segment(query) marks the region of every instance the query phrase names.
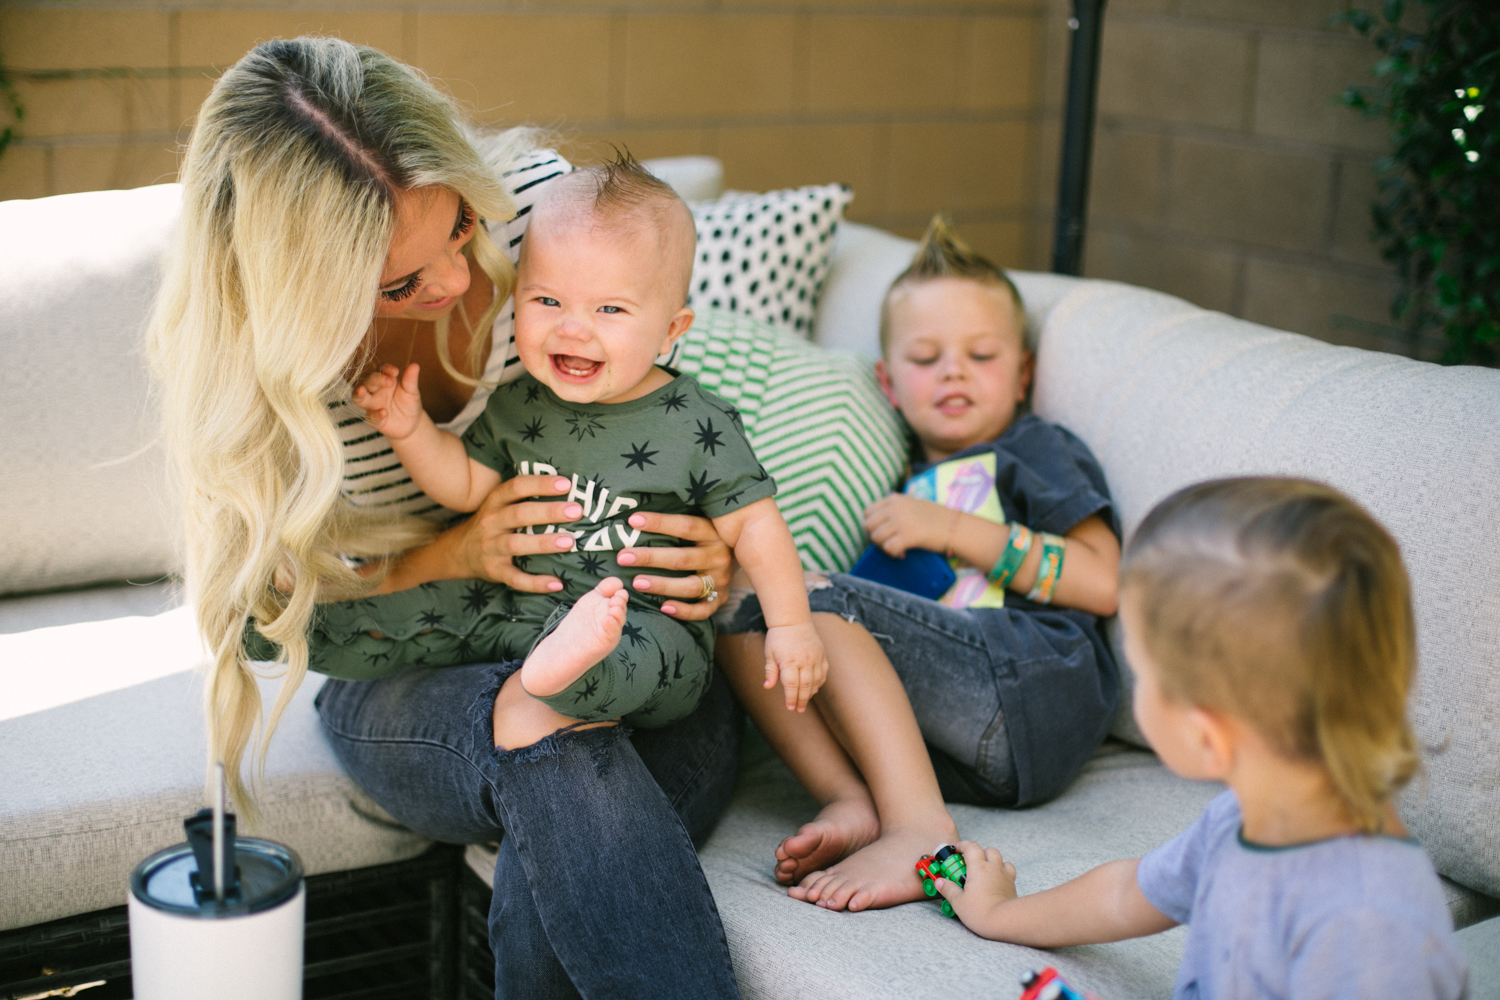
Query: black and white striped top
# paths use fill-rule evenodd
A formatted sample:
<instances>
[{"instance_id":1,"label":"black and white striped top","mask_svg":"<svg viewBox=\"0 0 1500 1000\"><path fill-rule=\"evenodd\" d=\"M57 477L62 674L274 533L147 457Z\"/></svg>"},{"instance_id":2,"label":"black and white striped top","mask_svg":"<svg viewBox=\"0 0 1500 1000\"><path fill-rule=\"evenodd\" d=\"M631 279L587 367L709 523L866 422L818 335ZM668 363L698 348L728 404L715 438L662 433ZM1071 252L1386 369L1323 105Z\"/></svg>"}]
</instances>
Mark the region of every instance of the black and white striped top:
<instances>
[{"instance_id":1,"label":"black and white striped top","mask_svg":"<svg viewBox=\"0 0 1500 1000\"><path fill-rule=\"evenodd\" d=\"M342 490L346 498L355 505L375 507L447 521L458 515L430 500L412 481L384 436L364 422L363 411L346 398L331 408L344 447L345 471ZM516 262L531 210L547 188L546 183L571 171L573 166L552 150L539 150L523 155L502 176L517 206L517 214L508 221L486 220L487 231L497 246ZM520 376L524 371L514 347L514 298L506 300L492 326L492 348L481 379L486 383L503 384ZM479 386L468 403L453 420L437 426L460 436L485 408L491 389Z\"/></svg>"}]
</instances>

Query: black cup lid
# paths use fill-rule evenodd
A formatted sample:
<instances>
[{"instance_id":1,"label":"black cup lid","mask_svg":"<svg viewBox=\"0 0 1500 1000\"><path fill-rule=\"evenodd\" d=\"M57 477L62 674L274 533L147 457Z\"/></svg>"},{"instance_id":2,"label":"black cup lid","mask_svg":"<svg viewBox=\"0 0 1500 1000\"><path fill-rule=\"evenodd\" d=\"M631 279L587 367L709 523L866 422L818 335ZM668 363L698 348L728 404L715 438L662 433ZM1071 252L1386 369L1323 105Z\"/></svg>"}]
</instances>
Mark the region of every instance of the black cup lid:
<instances>
[{"instance_id":1,"label":"black cup lid","mask_svg":"<svg viewBox=\"0 0 1500 1000\"><path fill-rule=\"evenodd\" d=\"M191 878L198 870L197 861L188 843L178 844L150 856L135 867L130 878L132 895L142 903L167 912L206 918L226 917L260 912L276 906L295 896L303 877L303 865L295 852L281 844L256 838L242 837L236 839L234 861L239 873L240 891L237 898L221 904L210 894L200 905L196 898Z\"/></svg>"}]
</instances>

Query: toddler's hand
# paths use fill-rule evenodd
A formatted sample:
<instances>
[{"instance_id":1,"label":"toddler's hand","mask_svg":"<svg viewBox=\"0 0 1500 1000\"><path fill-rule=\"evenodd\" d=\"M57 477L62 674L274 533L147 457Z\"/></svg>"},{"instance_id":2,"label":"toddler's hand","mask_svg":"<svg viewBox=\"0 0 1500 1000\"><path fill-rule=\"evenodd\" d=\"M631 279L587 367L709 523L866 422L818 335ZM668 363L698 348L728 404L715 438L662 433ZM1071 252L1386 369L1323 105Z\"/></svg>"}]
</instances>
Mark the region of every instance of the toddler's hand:
<instances>
[{"instance_id":1,"label":"toddler's hand","mask_svg":"<svg viewBox=\"0 0 1500 1000\"><path fill-rule=\"evenodd\" d=\"M947 548L954 523L954 511L937 503L901 494L891 494L870 505L865 514L864 525L873 542L893 558L904 558L906 551L913 547L942 553Z\"/></svg>"},{"instance_id":2,"label":"toddler's hand","mask_svg":"<svg viewBox=\"0 0 1500 1000\"><path fill-rule=\"evenodd\" d=\"M997 907L1018 897L1015 884L1016 872L1014 865L1004 860L998 848L982 846L973 841L963 840L955 845L964 857L966 869L965 887L961 887L946 879L939 879L936 884L942 896L948 900L955 913L966 926L983 936L987 936L984 930L985 918Z\"/></svg>"},{"instance_id":3,"label":"toddler's hand","mask_svg":"<svg viewBox=\"0 0 1500 1000\"><path fill-rule=\"evenodd\" d=\"M824 649L813 625L809 623L768 628L765 643L765 689L773 687L779 678L785 689L787 709L804 713L809 700L821 687L826 679L828 668Z\"/></svg>"},{"instance_id":4,"label":"toddler's hand","mask_svg":"<svg viewBox=\"0 0 1500 1000\"><path fill-rule=\"evenodd\" d=\"M423 412L418 385L419 365L412 363L403 374L394 365L385 365L368 377L363 384L355 389L352 400L356 405L365 410L365 420L392 441L399 441L409 436L416 430Z\"/></svg>"}]
</instances>

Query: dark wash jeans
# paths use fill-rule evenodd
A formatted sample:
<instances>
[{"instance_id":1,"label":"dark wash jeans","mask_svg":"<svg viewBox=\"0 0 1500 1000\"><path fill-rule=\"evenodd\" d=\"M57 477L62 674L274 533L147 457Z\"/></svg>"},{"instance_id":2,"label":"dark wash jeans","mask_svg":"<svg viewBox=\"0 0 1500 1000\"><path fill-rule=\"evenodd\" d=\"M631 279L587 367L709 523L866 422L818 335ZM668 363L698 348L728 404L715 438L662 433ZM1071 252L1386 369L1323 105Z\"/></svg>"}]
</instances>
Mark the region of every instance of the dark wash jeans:
<instances>
[{"instance_id":1,"label":"dark wash jeans","mask_svg":"<svg viewBox=\"0 0 1500 1000\"><path fill-rule=\"evenodd\" d=\"M458 843L500 841L490 918L490 939L496 955L496 1000L545 1000L582 997L697 998L739 997L723 927L693 846L710 834L733 790L742 717L725 680L717 675L695 713L667 728L630 732L614 726L557 734L515 752L493 747L492 710L500 685L521 663L427 669L414 667L374 681L327 681L316 703L335 752L353 779L401 823L433 839Z\"/></svg>"}]
</instances>

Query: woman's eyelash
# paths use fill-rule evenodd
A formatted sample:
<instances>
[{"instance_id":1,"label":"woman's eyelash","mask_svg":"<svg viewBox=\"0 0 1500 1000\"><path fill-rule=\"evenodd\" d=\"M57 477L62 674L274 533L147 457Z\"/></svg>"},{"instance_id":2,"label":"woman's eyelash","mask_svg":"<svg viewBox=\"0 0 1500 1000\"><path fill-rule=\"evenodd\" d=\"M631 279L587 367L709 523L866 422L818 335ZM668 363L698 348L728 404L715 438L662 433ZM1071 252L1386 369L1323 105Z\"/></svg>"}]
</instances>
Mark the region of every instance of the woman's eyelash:
<instances>
[{"instance_id":1,"label":"woman's eyelash","mask_svg":"<svg viewBox=\"0 0 1500 1000\"><path fill-rule=\"evenodd\" d=\"M416 293L421 284L419 276L414 276L402 285L392 289L380 291L380 295L388 301L402 301Z\"/></svg>"},{"instance_id":2,"label":"woman's eyelash","mask_svg":"<svg viewBox=\"0 0 1500 1000\"><path fill-rule=\"evenodd\" d=\"M472 209L466 201L460 200L460 214L449 240L455 240L467 235L475 223L475 216Z\"/></svg>"}]
</instances>

